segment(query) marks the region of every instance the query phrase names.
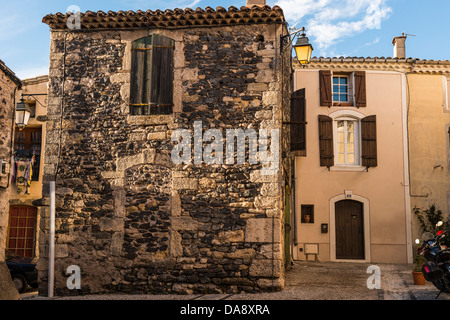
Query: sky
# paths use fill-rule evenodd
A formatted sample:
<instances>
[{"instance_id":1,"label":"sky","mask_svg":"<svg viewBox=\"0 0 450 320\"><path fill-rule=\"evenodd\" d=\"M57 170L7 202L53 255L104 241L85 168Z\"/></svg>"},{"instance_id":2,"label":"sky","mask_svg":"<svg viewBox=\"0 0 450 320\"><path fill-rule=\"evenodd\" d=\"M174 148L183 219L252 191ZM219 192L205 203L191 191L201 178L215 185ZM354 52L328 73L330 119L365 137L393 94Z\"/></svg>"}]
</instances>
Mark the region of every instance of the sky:
<instances>
[{"instance_id":1,"label":"sky","mask_svg":"<svg viewBox=\"0 0 450 320\"><path fill-rule=\"evenodd\" d=\"M434 60L450 60L450 37L447 32L450 28L450 1L445 0L308 0L266 0L269 6L279 5L282 9L290 27L306 28L308 37L314 48L313 56L334 57L392 57L393 53L392 39L405 33L409 35L406 44L406 57ZM79 7L81 12L92 11L146 10L207 7L240 7L246 5L246 0L219 1L213 0L107 0L96 1L92 0L39 0L0 0L3 15L0 21L0 58L19 78L23 79L48 74L50 35L49 27L41 21L46 14L60 12L65 13L69 7L75 5Z\"/></svg>"}]
</instances>

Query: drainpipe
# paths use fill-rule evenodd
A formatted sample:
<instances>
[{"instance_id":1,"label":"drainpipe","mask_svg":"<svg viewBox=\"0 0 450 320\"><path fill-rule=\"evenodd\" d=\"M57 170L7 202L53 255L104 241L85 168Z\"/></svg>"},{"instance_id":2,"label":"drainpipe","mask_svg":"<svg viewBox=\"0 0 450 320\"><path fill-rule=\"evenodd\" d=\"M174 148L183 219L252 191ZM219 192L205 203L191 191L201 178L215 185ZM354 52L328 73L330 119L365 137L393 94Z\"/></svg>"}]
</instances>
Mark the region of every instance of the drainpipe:
<instances>
[{"instance_id":1,"label":"drainpipe","mask_svg":"<svg viewBox=\"0 0 450 320\"><path fill-rule=\"evenodd\" d=\"M49 256L48 279L48 297L51 298L53 297L54 283L54 271L55 239L55 181L50 181L50 204L49 239Z\"/></svg>"}]
</instances>

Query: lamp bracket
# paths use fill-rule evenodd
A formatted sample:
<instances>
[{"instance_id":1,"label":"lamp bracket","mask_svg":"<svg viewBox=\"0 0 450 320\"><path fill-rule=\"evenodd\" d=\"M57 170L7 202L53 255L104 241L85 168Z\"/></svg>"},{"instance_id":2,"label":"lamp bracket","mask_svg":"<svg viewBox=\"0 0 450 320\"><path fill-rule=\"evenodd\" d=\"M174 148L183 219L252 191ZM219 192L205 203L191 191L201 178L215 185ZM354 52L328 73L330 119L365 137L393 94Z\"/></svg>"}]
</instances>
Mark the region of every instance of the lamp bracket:
<instances>
[{"instance_id":1,"label":"lamp bracket","mask_svg":"<svg viewBox=\"0 0 450 320\"><path fill-rule=\"evenodd\" d=\"M293 41L299 32L303 32L304 35L305 29L303 26L301 29L289 29L294 31L288 34L283 36L282 34L280 37L280 52L282 53L285 46L289 46ZM290 37L293 36L292 38Z\"/></svg>"},{"instance_id":2,"label":"lamp bracket","mask_svg":"<svg viewBox=\"0 0 450 320\"><path fill-rule=\"evenodd\" d=\"M39 94L35 94L21 93L21 98L23 101L24 97L27 99L31 98L30 97L34 98L34 100L38 102L43 108L45 108L47 107L43 105L36 97L37 96L46 96L49 94L45 93Z\"/></svg>"}]
</instances>

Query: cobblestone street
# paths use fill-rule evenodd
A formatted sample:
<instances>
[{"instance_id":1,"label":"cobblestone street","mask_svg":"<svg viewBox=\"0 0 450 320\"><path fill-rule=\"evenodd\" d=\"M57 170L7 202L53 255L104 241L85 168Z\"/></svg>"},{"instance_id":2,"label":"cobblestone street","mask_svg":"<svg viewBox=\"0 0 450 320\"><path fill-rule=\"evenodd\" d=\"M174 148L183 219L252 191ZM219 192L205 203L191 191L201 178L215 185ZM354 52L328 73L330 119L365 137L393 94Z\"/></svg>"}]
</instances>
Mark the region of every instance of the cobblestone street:
<instances>
[{"instance_id":1,"label":"cobblestone street","mask_svg":"<svg viewBox=\"0 0 450 320\"><path fill-rule=\"evenodd\" d=\"M435 300L439 293L437 289L430 283L423 285L414 285L411 273L411 266L404 264L377 264L381 271L381 289L367 289L367 279L372 275L367 273L367 268L372 264L320 262L296 262L287 274L285 287L283 291L254 294L241 293L237 294L219 294L167 295L100 295L73 297L54 297L53 300L193 300L231 300L235 301L252 300L380 300ZM29 292L21 296L25 300L49 300L45 297L39 297L36 292ZM441 293L437 300L450 300L450 294Z\"/></svg>"}]
</instances>

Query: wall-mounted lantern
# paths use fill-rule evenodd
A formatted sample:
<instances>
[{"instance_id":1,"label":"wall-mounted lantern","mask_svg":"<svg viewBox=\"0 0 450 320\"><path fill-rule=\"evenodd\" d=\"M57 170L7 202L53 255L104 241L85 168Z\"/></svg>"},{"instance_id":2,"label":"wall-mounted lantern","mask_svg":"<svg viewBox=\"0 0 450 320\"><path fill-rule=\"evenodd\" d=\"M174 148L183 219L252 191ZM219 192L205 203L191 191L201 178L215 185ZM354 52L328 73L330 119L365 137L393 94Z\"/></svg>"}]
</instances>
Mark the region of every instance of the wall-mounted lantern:
<instances>
[{"instance_id":1,"label":"wall-mounted lantern","mask_svg":"<svg viewBox=\"0 0 450 320\"><path fill-rule=\"evenodd\" d=\"M314 50L312 46L309 42L309 40L306 36L304 26L302 28L291 33L289 35L281 36L281 53L283 53L284 48L292 43L296 35L300 32L302 32L301 36L298 38L297 43L293 47L296 53L297 59L302 66L303 66L309 63L311 59L312 51ZM293 37L291 40L291 35Z\"/></svg>"},{"instance_id":2,"label":"wall-mounted lantern","mask_svg":"<svg viewBox=\"0 0 450 320\"><path fill-rule=\"evenodd\" d=\"M29 118L30 120L31 111L30 107L26 104L23 98L21 98L20 102L17 103L15 111L15 122L20 131L28 125Z\"/></svg>"},{"instance_id":3,"label":"wall-mounted lantern","mask_svg":"<svg viewBox=\"0 0 450 320\"><path fill-rule=\"evenodd\" d=\"M309 40L306 36L305 32L305 28L301 28L302 33L301 36L298 38L297 43L293 46L295 50L297 57L297 59L301 65L304 65L309 63L311 59L312 51L314 50L312 46L309 42Z\"/></svg>"}]
</instances>

